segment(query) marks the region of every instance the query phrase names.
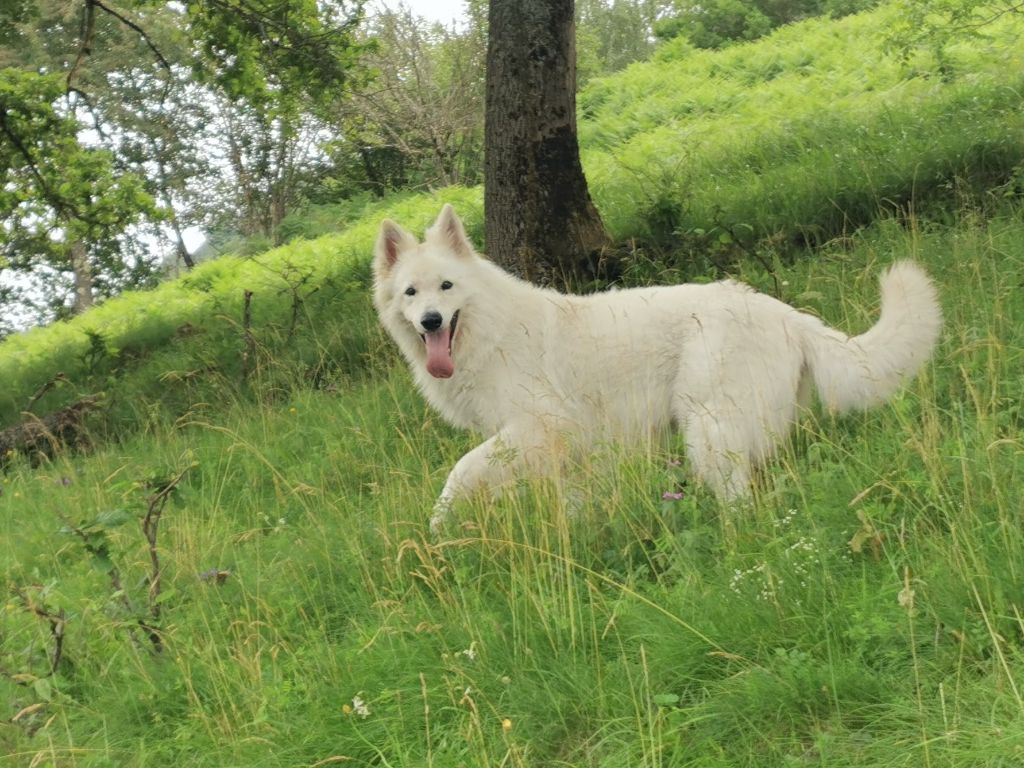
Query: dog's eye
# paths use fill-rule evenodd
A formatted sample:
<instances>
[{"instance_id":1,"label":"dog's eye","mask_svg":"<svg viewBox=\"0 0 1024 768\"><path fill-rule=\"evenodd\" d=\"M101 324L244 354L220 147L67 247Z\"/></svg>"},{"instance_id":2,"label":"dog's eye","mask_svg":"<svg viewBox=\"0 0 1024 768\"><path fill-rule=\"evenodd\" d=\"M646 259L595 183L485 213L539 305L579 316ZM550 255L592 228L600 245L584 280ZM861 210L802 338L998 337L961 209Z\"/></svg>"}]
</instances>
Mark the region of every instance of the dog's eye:
<instances>
[{"instance_id":1,"label":"dog's eye","mask_svg":"<svg viewBox=\"0 0 1024 768\"><path fill-rule=\"evenodd\" d=\"M415 288L411 286L410 286L404 292L406 296L414 296L417 292Z\"/></svg>"},{"instance_id":2,"label":"dog's eye","mask_svg":"<svg viewBox=\"0 0 1024 768\"><path fill-rule=\"evenodd\" d=\"M446 280L442 282L441 286L440 286L442 290L448 290L452 288L453 284L449 281Z\"/></svg>"}]
</instances>

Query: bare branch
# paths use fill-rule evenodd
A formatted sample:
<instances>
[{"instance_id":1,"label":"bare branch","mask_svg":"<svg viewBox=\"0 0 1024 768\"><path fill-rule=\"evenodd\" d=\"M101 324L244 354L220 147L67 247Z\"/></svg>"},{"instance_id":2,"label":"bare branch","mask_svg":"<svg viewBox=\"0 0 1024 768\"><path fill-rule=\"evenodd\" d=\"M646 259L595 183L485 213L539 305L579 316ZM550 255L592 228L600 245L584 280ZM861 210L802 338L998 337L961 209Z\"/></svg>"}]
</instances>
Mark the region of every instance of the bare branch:
<instances>
[{"instance_id":1,"label":"bare branch","mask_svg":"<svg viewBox=\"0 0 1024 768\"><path fill-rule=\"evenodd\" d=\"M85 0L81 30L81 37L77 54L74 62L67 75L66 82L69 93L73 88L74 80L86 56L91 54L93 42L95 35L95 10L99 9L136 33L145 43L163 69L170 73L172 69L170 64L144 29L115 9L105 4L100 0Z\"/></svg>"},{"instance_id":2,"label":"bare branch","mask_svg":"<svg viewBox=\"0 0 1024 768\"><path fill-rule=\"evenodd\" d=\"M142 528L147 541L151 567L148 595L148 604L150 616L155 624L160 620L160 606L159 599L161 591L161 579L162 573L157 546L158 529L161 516L168 500L177 486L194 465L190 465L184 469L173 479L165 483L161 483L156 493L148 499L148 507L147 512L142 522ZM161 644L154 639L156 650L161 650ZM158 640L160 635L154 635Z\"/></svg>"},{"instance_id":3,"label":"bare branch","mask_svg":"<svg viewBox=\"0 0 1024 768\"><path fill-rule=\"evenodd\" d=\"M78 51L74 62L68 73L66 80L66 87L70 91L75 77L85 57L91 54L92 47L95 31L95 13L96 3L92 0L85 0L80 31L80 39Z\"/></svg>"}]
</instances>

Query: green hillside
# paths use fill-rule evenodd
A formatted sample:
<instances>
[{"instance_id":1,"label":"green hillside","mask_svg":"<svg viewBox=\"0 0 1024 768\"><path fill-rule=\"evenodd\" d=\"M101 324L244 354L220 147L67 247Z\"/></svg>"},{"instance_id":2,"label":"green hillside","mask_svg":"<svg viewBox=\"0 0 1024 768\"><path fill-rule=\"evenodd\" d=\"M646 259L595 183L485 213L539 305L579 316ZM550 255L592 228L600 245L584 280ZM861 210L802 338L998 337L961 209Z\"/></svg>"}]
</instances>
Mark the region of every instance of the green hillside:
<instances>
[{"instance_id":1,"label":"green hillside","mask_svg":"<svg viewBox=\"0 0 1024 768\"><path fill-rule=\"evenodd\" d=\"M1024 762L1024 482L1024 296L1022 21L1008 15L983 38L953 47L943 71L925 55L902 64L883 52L891 10L836 21L811 20L750 44L707 53L670 42L651 61L590 84L579 100L585 165L601 212L616 236L636 248L624 282L707 279L727 272L853 333L870 325L878 309L877 274L896 258L918 258L940 285L946 324L938 353L922 375L886 406L841 420L813 411L750 505L725 509L686 482L681 442L665 454L603 456L576 468L566 488L524 484L503 500L460 505L451 539L431 540L425 522L449 467L477 438L446 426L423 402L369 306L369 256L379 220L386 215L421 233L444 202L453 202L477 243L482 238L481 191L461 188L382 201L341 231L246 258L224 257L150 292L124 295L72 320L0 342L0 426L97 394L99 408L86 419L92 445L49 458L16 454L0 458L0 563L6 588L0 633L0 766L393 766L1006 767ZM251 320L243 321L244 292L251 291Z\"/></svg>"},{"instance_id":2,"label":"green hillside","mask_svg":"<svg viewBox=\"0 0 1024 768\"><path fill-rule=\"evenodd\" d=\"M837 20L814 20L784 28L766 40L717 52L695 51L679 39L660 49L652 62L635 65L622 75L591 84L579 100L585 119L580 129L588 178L608 224L617 234L635 236L639 219L656 235L664 231L729 233L747 239L778 235L788 241L822 242L871 220L880 213L948 188L953 178L984 186L1024 160L1024 122L1019 101L1024 79L1024 49L1019 18L986 28L985 40L959 43L947 49L941 74L931 54L922 51L905 63L886 52L886 33L896 24L894 8Z\"/></svg>"}]
</instances>

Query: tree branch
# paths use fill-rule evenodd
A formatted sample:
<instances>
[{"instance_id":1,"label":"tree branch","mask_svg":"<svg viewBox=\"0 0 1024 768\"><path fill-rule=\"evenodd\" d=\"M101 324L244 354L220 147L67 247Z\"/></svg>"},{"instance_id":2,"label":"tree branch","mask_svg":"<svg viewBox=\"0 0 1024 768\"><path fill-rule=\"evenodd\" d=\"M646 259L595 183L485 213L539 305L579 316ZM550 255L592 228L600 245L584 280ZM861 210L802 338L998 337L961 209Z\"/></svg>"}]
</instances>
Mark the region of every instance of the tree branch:
<instances>
[{"instance_id":1,"label":"tree branch","mask_svg":"<svg viewBox=\"0 0 1024 768\"><path fill-rule=\"evenodd\" d=\"M159 623L161 611L160 607L161 579L162 573L157 546L158 527L164 507L177 486L194 465L189 465L171 480L160 484L156 493L148 499L148 510L141 524L147 542L151 565L151 571L149 580L148 601L149 613L155 625ZM153 632L155 650L160 651L162 647L158 634Z\"/></svg>"},{"instance_id":2,"label":"tree branch","mask_svg":"<svg viewBox=\"0 0 1024 768\"><path fill-rule=\"evenodd\" d=\"M0 132L9 139L11 143L23 158L29 171L35 179L47 201L61 214L71 214L70 218L82 218L80 213L76 207L51 190L50 186L39 170L36 160L7 121L7 111L0 104Z\"/></svg>"},{"instance_id":3,"label":"tree branch","mask_svg":"<svg viewBox=\"0 0 1024 768\"><path fill-rule=\"evenodd\" d=\"M99 9L115 19L139 35L153 54L162 68L169 73L173 70L170 64L144 29L115 9L105 4L100 0L85 0L85 8L82 27L82 38L75 61L68 73L66 82L69 92L73 86L73 81L85 57L90 55L95 32L95 9Z\"/></svg>"},{"instance_id":4,"label":"tree branch","mask_svg":"<svg viewBox=\"0 0 1024 768\"><path fill-rule=\"evenodd\" d=\"M91 54L92 44L95 32L95 0L85 0L82 21L80 29L80 41L78 51L74 62L68 73L66 80L66 87L70 92L73 81L85 57Z\"/></svg>"}]
</instances>

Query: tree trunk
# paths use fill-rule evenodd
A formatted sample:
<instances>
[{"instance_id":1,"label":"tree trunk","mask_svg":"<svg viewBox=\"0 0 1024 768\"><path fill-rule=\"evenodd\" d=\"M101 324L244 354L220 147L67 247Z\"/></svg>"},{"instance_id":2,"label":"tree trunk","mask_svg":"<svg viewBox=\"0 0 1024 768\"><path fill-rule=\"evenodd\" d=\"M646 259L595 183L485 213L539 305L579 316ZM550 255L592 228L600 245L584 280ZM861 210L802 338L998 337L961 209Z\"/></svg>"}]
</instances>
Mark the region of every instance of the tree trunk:
<instances>
[{"instance_id":1,"label":"tree trunk","mask_svg":"<svg viewBox=\"0 0 1024 768\"><path fill-rule=\"evenodd\" d=\"M190 270L196 265L185 243L182 231L179 224L177 216L174 212L169 196L165 195L166 206L171 212L169 219L170 223L175 239L175 245L177 257L183 262L187 270Z\"/></svg>"},{"instance_id":2,"label":"tree trunk","mask_svg":"<svg viewBox=\"0 0 1024 768\"><path fill-rule=\"evenodd\" d=\"M92 271L85 244L81 239L75 239L70 246L70 254L71 264L74 280L74 291L75 295L72 310L73 314L80 314L92 306L94 302Z\"/></svg>"},{"instance_id":3,"label":"tree trunk","mask_svg":"<svg viewBox=\"0 0 1024 768\"><path fill-rule=\"evenodd\" d=\"M159 189L165 207L170 213L169 222L175 237L176 256L183 261L187 270L191 270L195 265L194 261L185 243L183 235L170 191L169 175L167 171L165 163L160 154L159 145L156 141L150 141L150 153L157 158L157 164Z\"/></svg>"},{"instance_id":4,"label":"tree trunk","mask_svg":"<svg viewBox=\"0 0 1024 768\"><path fill-rule=\"evenodd\" d=\"M580 160L576 131L575 84L575 32L573 0L490 0L486 84L485 137L485 225L486 249L489 257L514 273L538 283L567 287L578 286L594 276L601 250L609 244L609 237L590 197Z\"/></svg>"}]
</instances>

